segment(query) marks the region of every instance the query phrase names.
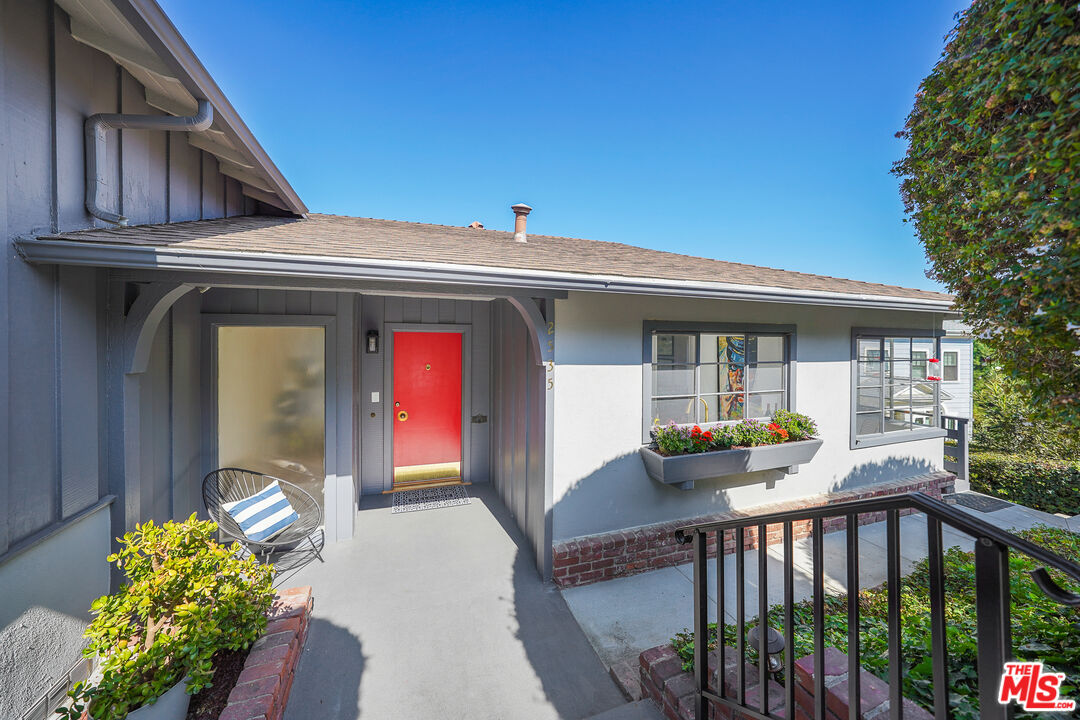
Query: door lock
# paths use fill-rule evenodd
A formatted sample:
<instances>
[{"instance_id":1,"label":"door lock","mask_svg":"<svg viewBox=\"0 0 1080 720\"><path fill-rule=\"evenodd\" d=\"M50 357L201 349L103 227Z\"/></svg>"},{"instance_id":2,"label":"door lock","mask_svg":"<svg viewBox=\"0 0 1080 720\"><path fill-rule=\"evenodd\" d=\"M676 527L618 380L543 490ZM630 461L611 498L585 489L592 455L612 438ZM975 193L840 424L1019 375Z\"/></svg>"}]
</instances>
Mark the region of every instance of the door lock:
<instances>
[{"instance_id":1,"label":"door lock","mask_svg":"<svg viewBox=\"0 0 1080 720\"><path fill-rule=\"evenodd\" d=\"M402 410L397 413L397 418L400 422L404 422L408 419L408 415L407 411Z\"/></svg>"}]
</instances>

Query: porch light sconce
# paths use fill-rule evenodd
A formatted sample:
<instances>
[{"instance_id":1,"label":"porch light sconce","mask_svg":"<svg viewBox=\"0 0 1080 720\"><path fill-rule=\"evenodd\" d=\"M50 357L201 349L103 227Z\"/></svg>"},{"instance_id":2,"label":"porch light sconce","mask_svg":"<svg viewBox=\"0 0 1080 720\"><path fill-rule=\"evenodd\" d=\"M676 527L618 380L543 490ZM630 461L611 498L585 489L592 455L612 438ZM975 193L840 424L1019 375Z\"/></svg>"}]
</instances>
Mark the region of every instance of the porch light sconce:
<instances>
[{"instance_id":1,"label":"porch light sconce","mask_svg":"<svg viewBox=\"0 0 1080 720\"><path fill-rule=\"evenodd\" d=\"M366 353L379 353L379 334L377 330L369 330L366 335Z\"/></svg>"}]
</instances>

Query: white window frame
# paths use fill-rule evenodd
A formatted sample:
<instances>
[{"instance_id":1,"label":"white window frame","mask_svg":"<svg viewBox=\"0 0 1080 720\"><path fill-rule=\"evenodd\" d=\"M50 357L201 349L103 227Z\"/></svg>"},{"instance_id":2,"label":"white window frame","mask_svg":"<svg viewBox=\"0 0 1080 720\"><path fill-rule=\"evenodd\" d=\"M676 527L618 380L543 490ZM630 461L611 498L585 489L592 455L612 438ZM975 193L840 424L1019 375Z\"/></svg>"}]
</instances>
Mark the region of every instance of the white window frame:
<instances>
[{"instance_id":1,"label":"white window frame","mask_svg":"<svg viewBox=\"0 0 1080 720\"><path fill-rule=\"evenodd\" d=\"M941 337L945 335L943 330L912 329L908 328L852 328L850 369L851 377L851 394L849 400L850 428L850 449L855 449L944 437L946 432L941 426L940 397L940 385L934 381L933 421L931 426L912 427L907 429L861 435L857 434L858 375L859 366L858 349L860 339L908 338L922 340L931 339L934 343L934 357L941 357ZM910 361L914 367L916 361L912 357ZM882 394L886 383L882 382ZM884 400L881 412L884 413Z\"/></svg>"},{"instance_id":2,"label":"white window frame","mask_svg":"<svg viewBox=\"0 0 1080 720\"><path fill-rule=\"evenodd\" d=\"M783 336L785 341L784 370L784 405L789 409L795 409L796 326L787 324L760 324L665 321L645 321L643 325L642 384L642 443L650 443L653 420L651 416L652 390L652 349L654 336L660 334L697 334L695 367L699 367L701 350L700 335L707 334ZM741 420L709 421L710 426L735 424Z\"/></svg>"},{"instance_id":3,"label":"white window frame","mask_svg":"<svg viewBox=\"0 0 1080 720\"><path fill-rule=\"evenodd\" d=\"M957 382L959 377L959 351L953 350L944 350L942 353L942 381L949 382ZM949 367L954 368L956 377L948 378L946 370ZM951 366L944 360L951 355L955 361Z\"/></svg>"}]
</instances>

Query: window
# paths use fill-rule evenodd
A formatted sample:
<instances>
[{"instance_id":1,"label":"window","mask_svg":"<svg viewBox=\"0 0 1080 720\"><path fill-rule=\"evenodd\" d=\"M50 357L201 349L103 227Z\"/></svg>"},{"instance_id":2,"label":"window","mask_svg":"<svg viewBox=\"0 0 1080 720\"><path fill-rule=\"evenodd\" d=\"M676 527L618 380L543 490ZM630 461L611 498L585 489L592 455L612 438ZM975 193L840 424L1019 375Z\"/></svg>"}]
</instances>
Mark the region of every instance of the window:
<instances>
[{"instance_id":1,"label":"window","mask_svg":"<svg viewBox=\"0 0 1080 720\"><path fill-rule=\"evenodd\" d=\"M955 351L948 351L943 353L943 373L942 377L944 381L958 381L958 353Z\"/></svg>"},{"instance_id":2,"label":"window","mask_svg":"<svg viewBox=\"0 0 1080 720\"><path fill-rule=\"evenodd\" d=\"M928 377L927 366L928 368L928 358L926 350L912 350L912 379L915 380L917 379L924 380Z\"/></svg>"},{"instance_id":3,"label":"window","mask_svg":"<svg viewBox=\"0 0 1080 720\"><path fill-rule=\"evenodd\" d=\"M789 407L789 334L784 332L759 332L737 331L728 326L701 325L701 329L677 329L655 328L646 332L645 382L646 428L673 422L680 424L733 421L749 418L767 418L779 409Z\"/></svg>"},{"instance_id":4,"label":"window","mask_svg":"<svg viewBox=\"0 0 1080 720\"><path fill-rule=\"evenodd\" d=\"M936 337L891 331L855 330L854 334L853 371L852 448L941 435L939 420L939 389L936 382L928 381L928 359L937 355L938 341Z\"/></svg>"},{"instance_id":5,"label":"window","mask_svg":"<svg viewBox=\"0 0 1080 720\"><path fill-rule=\"evenodd\" d=\"M326 410L325 379L326 375L325 328L320 326L254 326L222 325L215 327L217 404L216 435L217 465L223 467L241 467L268 474L296 484L311 494L322 505L325 474Z\"/></svg>"}]
</instances>

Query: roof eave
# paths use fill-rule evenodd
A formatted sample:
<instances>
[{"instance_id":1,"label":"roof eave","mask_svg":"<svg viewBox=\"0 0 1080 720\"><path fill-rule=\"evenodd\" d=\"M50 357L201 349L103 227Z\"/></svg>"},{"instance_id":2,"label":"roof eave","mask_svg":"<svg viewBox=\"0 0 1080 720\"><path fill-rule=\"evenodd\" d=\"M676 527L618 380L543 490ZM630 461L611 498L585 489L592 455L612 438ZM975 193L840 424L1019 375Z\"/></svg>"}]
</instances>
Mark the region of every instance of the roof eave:
<instances>
[{"instance_id":1,"label":"roof eave","mask_svg":"<svg viewBox=\"0 0 1080 720\"><path fill-rule=\"evenodd\" d=\"M527 289L592 291L635 294L709 298L796 304L904 310L953 314L951 300L807 290L716 282L685 281L611 275L598 275L489 266L351 258L331 256L184 249L156 246L80 242L62 239L40 238L18 241L17 246L26 260L33 263L75 265L132 269L248 274L282 277L330 278L356 280L386 280L463 285L494 285Z\"/></svg>"},{"instance_id":2,"label":"roof eave","mask_svg":"<svg viewBox=\"0 0 1080 720\"><path fill-rule=\"evenodd\" d=\"M113 4L167 65L176 73L176 77L194 97L208 100L213 105L215 114L233 137L259 165L281 200L288 205L288 209L298 215L307 215L308 209L263 148L163 10L152 0L112 0Z\"/></svg>"}]
</instances>

